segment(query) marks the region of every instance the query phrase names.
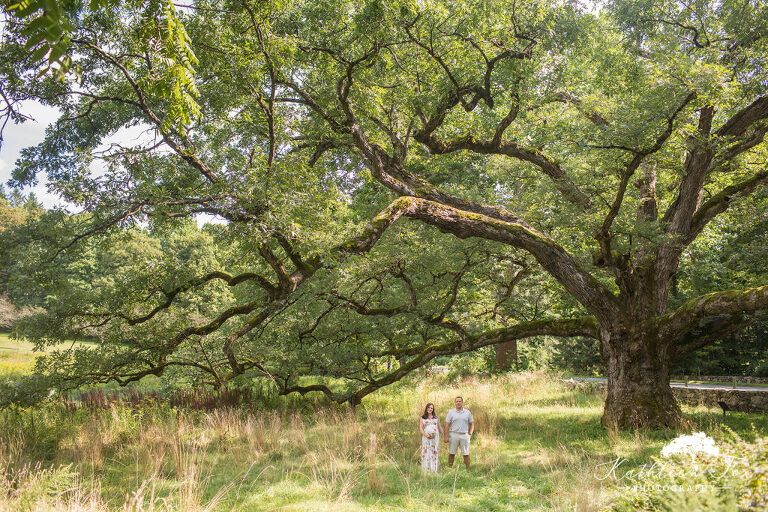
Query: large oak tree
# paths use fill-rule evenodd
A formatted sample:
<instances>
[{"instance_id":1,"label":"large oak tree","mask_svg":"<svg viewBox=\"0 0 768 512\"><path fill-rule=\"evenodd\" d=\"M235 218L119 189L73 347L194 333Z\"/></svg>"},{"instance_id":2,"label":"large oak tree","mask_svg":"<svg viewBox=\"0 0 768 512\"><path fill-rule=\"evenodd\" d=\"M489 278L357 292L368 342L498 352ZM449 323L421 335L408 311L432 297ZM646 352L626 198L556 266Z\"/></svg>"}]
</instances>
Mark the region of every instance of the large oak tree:
<instances>
[{"instance_id":1,"label":"large oak tree","mask_svg":"<svg viewBox=\"0 0 768 512\"><path fill-rule=\"evenodd\" d=\"M42 365L69 383L115 379L123 384L177 367L193 367L219 386L255 371L271 377L282 393L319 391L352 404L437 357L539 335L591 337L598 340L608 382L604 424L660 426L677 424L681 414L669 387L671 362L750 323L768 304L768 287L720 291L681 302L670 296L684 252L733 202L747 200L768 181L764 137L768 127L768 10L762 2L743 0L687 4L661 0L619 0L588 9L570 2L523 1L339 2L197 2L180 13L186 33L161 10L131 3L94 12L71 10L70 50L82 71L83 83L37 79L40 64L26 57L24 20L7 32L0 69L6 101L33 97L60 108L63 114L42 144L25 152L14 174L14 184L23 186L45 172L54 189L85 212L76 217L59 216L52 247L32 238L48 262L135 221L166 222L203 213L226 220L221 236L232 252L224 270L148 265L98 292L59 302L49 317L30 326L40 339L68 337L83 329L96 329L111 343L98 350L50 358ZM495 315L500 304L526 283L542 288L550 281L574 303L531 315ZM226 284L232 294L230 303L204 319L189 319L175 308L178 300L213 283ZM346 377L349 386L302 382L301 375ZM172 66L192 54L197 55L195 89L187 66ZM129 148L126 127L146 134ZM473 302L493 305L473 311ZM418 221L407 229L402 218Z\"/></svg>"}]
</instances>

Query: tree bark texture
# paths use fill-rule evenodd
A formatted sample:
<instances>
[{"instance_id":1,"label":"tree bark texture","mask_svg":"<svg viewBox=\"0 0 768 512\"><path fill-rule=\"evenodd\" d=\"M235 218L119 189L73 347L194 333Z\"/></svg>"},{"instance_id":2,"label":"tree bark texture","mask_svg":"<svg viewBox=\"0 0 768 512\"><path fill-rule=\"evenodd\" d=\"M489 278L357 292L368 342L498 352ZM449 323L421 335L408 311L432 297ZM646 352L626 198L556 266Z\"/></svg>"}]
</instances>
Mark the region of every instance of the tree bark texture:
<instances>
[{"instance_id":1,"label":"tree bark texture","mask_svg":"<svg viewBox=\"0 0 768 512\"><path fill-rule=\"evenodd\" d=\"M680 409L670 387L670 359L666 353L664 346L654 339L655 334L644 329L633 328L626 329L621 326L615 330L601 332L601 352L607 379L607 392L602 421L603 425L611 427L618 425L628 427L678 427L682 421Z\"/></svg>"},{"instance_id":2,"label":"tree bark texture","mask_svg":"<svg viewBox=\"0 0 768 512\"><path fill-rule=\"evenodd\" d=\"M518 362L517 340L506 342L495 346L495 369L499 371L507 371L517 366Z\"/></svg>"}]
</instances>

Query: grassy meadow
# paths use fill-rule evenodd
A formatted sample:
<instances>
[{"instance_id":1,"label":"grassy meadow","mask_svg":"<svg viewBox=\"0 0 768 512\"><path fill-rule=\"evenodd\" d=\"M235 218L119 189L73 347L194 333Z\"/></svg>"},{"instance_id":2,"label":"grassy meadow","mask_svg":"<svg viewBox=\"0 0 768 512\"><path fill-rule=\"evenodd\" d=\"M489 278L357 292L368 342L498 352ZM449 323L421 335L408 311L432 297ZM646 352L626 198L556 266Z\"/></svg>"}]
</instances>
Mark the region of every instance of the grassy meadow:
<instances>
[{"instance_id":1,"label":"grassy meadow","mask_svg":"<svg viewBox=\"0 0 768 512\"><path fill-rule=\"evenodd\" d=\"M0 377L9 377L23 375L30 372L36 359L40 353L34 351L34 346L31 342L14 338L6 332L0 332ZM53 346L48 350L52 350L71 347L73 344L78 345L87 344L87 342L71 342Z\"/></svg>"},{"instance_id":2,"label":"grassy meadow","mask_svg":"<svg viewBox=\"0 0 768 512\"><path fill-rule=\"evenodd\" d=\"M21 375L29 372L33 366L36 355L33 351L33 345L26 341L11 339L9 334L0 332L0 377L6 376L7 377Z\"/></svg>"},{"instance_id":3,"label":"grassy meadow","mask_svg":"<svg viewBox=\"0 0 768 512\"><path fill-rule=\"evenodd\" d=\"M595 388L574 389L543 373L524 373L449 382L440 377L417 376L368 397L356 411L325 402L322 397L271 397L270 408L249 407L202 410L175 408L163 403L114 404L94 409L55 404L34 410L0 412L0 512L49 510L88 511L400 511L433 509L447 511L597 511L609 506L627 484L622 474L649 462L676 433L672 431L608 431L599 426L603 398ZM422 473L419 464L420 437L416 421L426 402L434 402L442 419L457 394L462 394L477 423L472 443L472 470L465 471L459 457L453 470L446 467L447 445L441 444L441 471L435 475ZM716 438L728 435L719 410L685 408L693 430L703 430ZM768 429L762 416L734 413L725 420L727 427L744 436L766 435ZM21 353L9 356L0 350L0 376L19 371L26 363Z\"/></svg>"}]
</instances>

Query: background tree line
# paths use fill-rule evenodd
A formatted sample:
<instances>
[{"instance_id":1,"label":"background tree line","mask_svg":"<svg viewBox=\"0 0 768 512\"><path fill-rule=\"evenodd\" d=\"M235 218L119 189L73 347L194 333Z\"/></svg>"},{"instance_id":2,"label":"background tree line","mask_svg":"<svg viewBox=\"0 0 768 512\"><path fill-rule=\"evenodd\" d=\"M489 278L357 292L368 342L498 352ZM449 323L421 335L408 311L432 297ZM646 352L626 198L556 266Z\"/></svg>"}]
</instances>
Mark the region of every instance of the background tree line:
<instances>
[{"instance_id":1,"label":"background tree line","mask_svg":"<svg viewBox=\"0 0 768 512\"><path fill-rule=\"evenodd\" d=\"M116 273L124 276L136 273L135 258L172 259L185 268L197 268L200 274L211 268L232 266L232 261L224 258L228 251L228 242L221 237L225 227L186 221L172 222L162 228L149 227L127 230L108 244L96 246L77 254L74 260L57 269L59 284L52 278L45 287L38 283L34 269L25 264L24 249L18 243L35 223L50 222L53 218L32 194L25 196L15 190L10 193L0 190L0 237L3 249L0 255L0 328L13 332L14 325L37 308L49 307L69 296L69 289L74 283L85 289ZM546 369L581 375L600 375L602 370L598 343L586 338L566 339L539 337L506 346L489 347L472 353L438 358L432 364L446 367L455 375ZM743 220L726 218L720 231L707 239L707 243L726 247L723 257L709 257L711 249L703 246L694 248L683 280L678 286L691 290L686 293L693 296L735 283L758 283L765 279L768 264L762 256L768 245L762 222L748 232L737 228ZM675 365L676 374L727 375L768 377L768 324L760 321L695 352ZM501 281L489 284L498 299L507 299L494 304L507 311L527 307L529 316L535 317L537 308L542 311L551 308L552 296L524 294L512 303ZM226 287L220 287L208 294L192 296L180 308L180 314L198 317L209 316L231 298ZM194 372L181 372L179 385L196 379ZM95 329L83 333L84 339L99 340L99 332ZM753 211L738 211L739 215L763 215L764 209ZM544 284L528 282L529 289L544 288ZM506 364L500 363L498 354L506 350ZM64 296L56 299L56 289ZM495 314L503 314L499 307Z\"/></svg>"}]
</instances>

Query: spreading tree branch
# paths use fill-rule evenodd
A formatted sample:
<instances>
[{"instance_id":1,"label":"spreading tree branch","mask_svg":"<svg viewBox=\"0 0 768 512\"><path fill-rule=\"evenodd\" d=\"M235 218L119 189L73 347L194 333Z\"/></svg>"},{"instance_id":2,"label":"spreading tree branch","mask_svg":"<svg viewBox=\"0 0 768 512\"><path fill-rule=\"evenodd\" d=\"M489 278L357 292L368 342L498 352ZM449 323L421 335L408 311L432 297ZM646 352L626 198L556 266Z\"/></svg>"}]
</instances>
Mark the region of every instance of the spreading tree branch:
<instances>
[{"instance_id":1,"label":"spreading tree branch","mask_svg":"<svg viewBox=\"0 0 768 512\"><path fill-rule=\"evenodd\" d=\"M684 353L693 346L698 347L703 343L703 337L719 332L722 337L722 329L728 329L728 321L733 321L734 325L739 325L751 318L758 312L768 310L768 285L760 287L742 290L728 290L711 293L690 300L674 312L661 316L658 321L659 329L662 339L677 340L684 340L678 348L673 346L673 350L680 354ZM722 319L714 324L710 322L711 318ZM710 325L708 329L701 329L706 325ZM714 325L720 325L717 330Z\"/></svg>"},{"instance_id":2,"label":"spreading tree branch","mask_svg":"<svg viewBox=\"0 0 768 512\"><path fill-rule=\"evenodd\" d=\"M188 148L179 143L172 135L174 131L167 129L162 119L149 105L145 92L125 65L114 56L105 50L87 40L73 39L71 43L90 49L98 55L105 61L119 70L134 91L141 111L156 128L165 142L180 158L196 169L212 183L218 180L217 176L210 167L206 164Z\"/></svg>"}]
</instances>

